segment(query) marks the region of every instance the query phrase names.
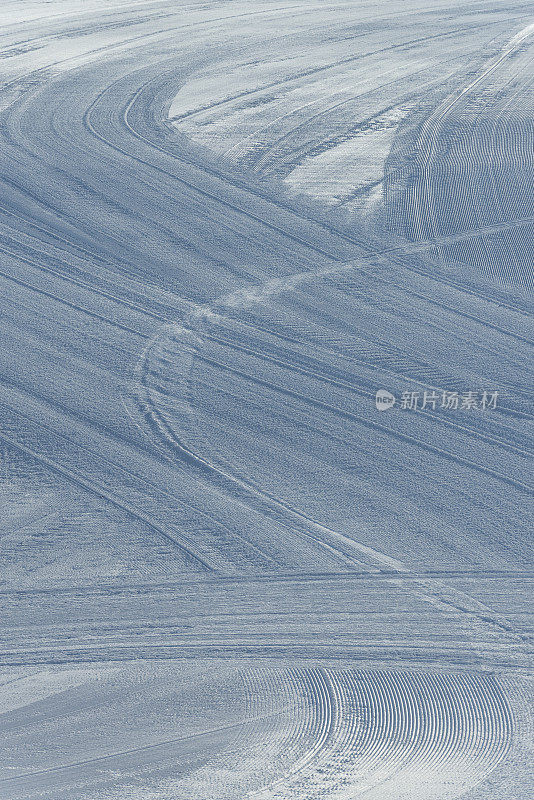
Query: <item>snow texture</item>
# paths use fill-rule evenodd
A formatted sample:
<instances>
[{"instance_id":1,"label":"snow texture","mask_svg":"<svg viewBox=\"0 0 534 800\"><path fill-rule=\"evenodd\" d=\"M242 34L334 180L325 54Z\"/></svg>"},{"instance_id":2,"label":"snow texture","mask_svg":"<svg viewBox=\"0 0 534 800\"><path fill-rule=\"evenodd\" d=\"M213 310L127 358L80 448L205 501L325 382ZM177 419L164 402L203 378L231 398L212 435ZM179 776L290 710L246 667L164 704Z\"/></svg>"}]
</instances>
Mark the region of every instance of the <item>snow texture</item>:
<instances>
[{"instance_id":1,"label":"snow texture","mask_svg":"<svg viewBox=\"0 0 534 800\"><path fill-rule=\"evenodd\" d=\"M534 26L530 2L395 0L256 0L144 0L5 0L0 11L0 706L0 800L510 800L532 797L532 340L534 125ZM406 397L477 393L477 407L445 408L441 401L410 409ZM379 388L396 396L395 406L381 414L374 402ZM482 408L482 393L499 392L495 407Z\"/></svg>"}]
</instances>

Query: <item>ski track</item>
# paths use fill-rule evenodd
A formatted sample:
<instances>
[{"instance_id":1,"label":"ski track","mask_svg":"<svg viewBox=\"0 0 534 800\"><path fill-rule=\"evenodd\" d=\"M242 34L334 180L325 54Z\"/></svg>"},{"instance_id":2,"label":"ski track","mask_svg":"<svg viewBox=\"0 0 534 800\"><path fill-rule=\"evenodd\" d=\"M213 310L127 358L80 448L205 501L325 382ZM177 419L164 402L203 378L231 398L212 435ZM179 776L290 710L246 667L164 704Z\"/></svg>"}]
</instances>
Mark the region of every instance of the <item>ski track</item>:
<instances>
[{"instance_id":1,"label":"ski track","mask_svg":"<svg viewBox=\"0 0 534 800\"><path fill-rule=\"evenodd\" d=\"M462 10L446 1L378 4L310 1L202 2L6 1L0 41L0 496L0 800L449 800L515 800L528 796L532 655L532 318L533 25L529 5L484 2ZM498 408L486 411L375 411L376 389L395 392L499 390ZM357 184L329 173L347 143L367 177Z\"/></svg>"}]
</instances>

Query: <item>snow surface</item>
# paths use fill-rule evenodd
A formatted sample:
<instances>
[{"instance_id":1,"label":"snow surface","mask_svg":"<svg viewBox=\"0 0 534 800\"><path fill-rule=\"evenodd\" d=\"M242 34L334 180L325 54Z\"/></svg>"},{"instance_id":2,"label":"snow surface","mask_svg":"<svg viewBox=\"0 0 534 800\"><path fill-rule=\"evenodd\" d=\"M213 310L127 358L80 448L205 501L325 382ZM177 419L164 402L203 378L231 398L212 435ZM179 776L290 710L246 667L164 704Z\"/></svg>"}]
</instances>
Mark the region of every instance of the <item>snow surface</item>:
<instances>
[{"instance_id":1,"label":"snow surface","mask_svg":"<svg viewBox=\"0 0 534 800\"><path fill-rule=\"evenodd\" d=\"M107 0L16 1L3 3L0 36L0 680L0 800L522 800L532 795L532 379L533 76L534 30L530 4L484 0L461 7L449 0L376 2L323 0L198 2ZM375 395L380 387L393 393L498 390L495 410L376 410Z\"/></svg>"}]
</instances>

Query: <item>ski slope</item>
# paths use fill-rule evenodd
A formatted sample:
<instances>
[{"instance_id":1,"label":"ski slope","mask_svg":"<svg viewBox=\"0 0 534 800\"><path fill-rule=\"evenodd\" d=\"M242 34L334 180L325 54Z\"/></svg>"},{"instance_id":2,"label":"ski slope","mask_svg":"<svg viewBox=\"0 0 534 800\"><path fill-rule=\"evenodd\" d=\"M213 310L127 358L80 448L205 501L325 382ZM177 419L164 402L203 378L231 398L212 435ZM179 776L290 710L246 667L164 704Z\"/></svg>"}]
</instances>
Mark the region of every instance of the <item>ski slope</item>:
<instances>
[{"instance_id":1,"label":"ski slope","mask_svg":"<svg viewBox=\"0 0 534 800\"><path fill-rule=\"evenodd\" d=\"M109 0L7 1L2 6L0 34L0 620L0 800L523 800L531 793L532 625L532 70L534 27L529 3L473 2L463 9L447 0L367 3L310 0L190 2ZM443 406L441 397L477 393L477 408ZM374 403L379 388L396 396L394 407L381 414ZM482 393L499 393L494 407L482 407ZM403 408L401 398L415 393L418 409Z\"/></svg>"}]
</instances>

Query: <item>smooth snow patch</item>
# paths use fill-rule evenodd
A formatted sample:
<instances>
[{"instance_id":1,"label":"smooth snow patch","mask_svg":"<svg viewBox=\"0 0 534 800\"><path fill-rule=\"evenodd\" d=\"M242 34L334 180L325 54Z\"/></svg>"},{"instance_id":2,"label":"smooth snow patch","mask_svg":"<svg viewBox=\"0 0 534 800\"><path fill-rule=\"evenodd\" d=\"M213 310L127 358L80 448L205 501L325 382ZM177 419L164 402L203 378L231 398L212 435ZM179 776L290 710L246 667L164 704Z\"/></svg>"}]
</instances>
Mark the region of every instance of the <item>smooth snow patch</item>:
<instances>
[{"instance_id":1,"label":"smooth snow patch","mask_svg":"<svg viewBox=\"0 0 534 800\"><path fill-rule=\"evenodd\" d=\"M67 690L97 679L105 672L110 670L79 668L56 671L50 670L39 671L38 673L22 677L4 685L0 685L0 715L18 709L22 708Z\"/></svg>"},{"instance_id":2,"label":"smooth snow patch","mask_svg":"<svg viewBox=\"0 0 534 800\"><path fill-rule=\"evenodd\" d=\"M369 187L370 191L369 198L364 198L364 206L375 205L379 201L381 189L379 184L383 177L385 161L389 152L399 123L411 111L411 106L406 104L379 116L352 138L317 155L308 157L289 174L284 181L294 189L311 194L330 204L338 204L353 199L356 192Z\"/></svg>"}]
</instances>

